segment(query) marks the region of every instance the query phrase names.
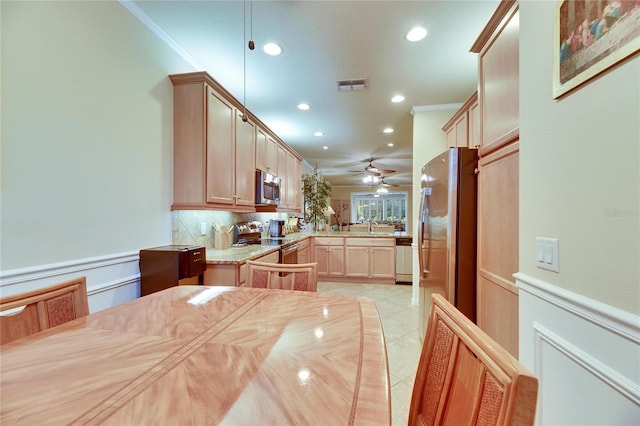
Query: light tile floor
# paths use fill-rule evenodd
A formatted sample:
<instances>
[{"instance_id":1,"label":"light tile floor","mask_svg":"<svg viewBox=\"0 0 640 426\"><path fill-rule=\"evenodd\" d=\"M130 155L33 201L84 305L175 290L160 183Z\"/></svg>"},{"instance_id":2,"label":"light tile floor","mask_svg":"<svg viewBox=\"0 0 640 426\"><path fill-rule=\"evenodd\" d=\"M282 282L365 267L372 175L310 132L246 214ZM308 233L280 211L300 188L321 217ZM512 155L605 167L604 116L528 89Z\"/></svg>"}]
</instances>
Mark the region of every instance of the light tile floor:
<instances>
[{"instance_id":1,"label":"light tile floor","mask_svg":"<svg viewBox=\"0 0 640 426\"><path fill-rule=\"evenodd\" d=\"M331 282L318 282L317 292L333 293L368 297L375 302L381 319L386 341L390 375L392 407L392 425L407 425L409 408L414 379L421 349L421 342L418 332L418 306L411 303L412 291L410 285L358 284Z\"/></svg>"}]
</instances>

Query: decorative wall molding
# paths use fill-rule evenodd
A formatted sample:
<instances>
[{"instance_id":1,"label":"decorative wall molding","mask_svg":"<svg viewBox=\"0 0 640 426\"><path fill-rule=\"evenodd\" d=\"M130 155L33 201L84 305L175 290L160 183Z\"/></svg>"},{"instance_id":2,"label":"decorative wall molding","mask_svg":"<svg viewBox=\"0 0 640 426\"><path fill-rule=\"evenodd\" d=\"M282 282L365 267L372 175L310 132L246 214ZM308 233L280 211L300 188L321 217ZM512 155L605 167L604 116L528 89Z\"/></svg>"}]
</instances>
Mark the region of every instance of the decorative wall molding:
<instances>
[{"instance_id":1,"label":"decorative wall molding","mask_svg":"<svg viewBox=\"0 0 640 426\"><path fill-rule=\"evenodd\" d=\"M140 274L136 274L136 275L125 277L122 279L115 280L92 287L92 289L87 291L88 296L96 295L102 293L111 291L127 285L135 285L139 283L140 279Z\"/></svg>"},{"instance_id":2,"label":"decorative wall molding","mask_svg":"<svg viewBox=\"0 0 640 426\"><path fill-rule=\"evenodd\" d=\"M429 105L415 106L411 108L410 113L411 115L415 115L415 113L422 112L438 111L447 110L457 110L464 104L460 103L451 103L449 104L439 104Z\"/></svg>"},{"instance_id":3,"label":"decorative wall molding","mask_svg":"<svg viewBox=\"0 0 640 426\"><path fill-rule=\"evenodd\" d=\"M139 20L144 25L148 28L172 49L176 53L192 66L197 71L202 71L206 69L179 44L163 30L147 15L135 4L131 1L125 0L119 0L120 4Z\"/></svg>"},{"instance_id":4,"label":"decorative wall molding","mask_svg":"<svg viewBox=\"0 0 640 426\"><path fill-rule=\"evenodd\" d=\"M0 271L0 295L6 296L36 289L55 284L81 276L85 276L87 280L87 293L89 298L90 312L94 312L137 298L139 294L139 252L127 252L96 257L80 259L5 271Z\"/></svg>"},{"instance_id":5,"label":"decorative wall molding","mask_svg":"<svg viewBox=\"0 0 640 426\"><path fill-rule=\"evenodd\" d=\"M547 283L541 280L522 273L513 274L521 291L525 291L558 307L633 341L640 345L640 317L603 303Z\"/></svg>"},{"instance_id":6,"label":"decorative wall molding","mask_svg":"<svg viewBox=\"0 0 640 426\"><path fill-rule=\"evenodd\" d=\"M640 387L616 371L592 356L545 327L539 324L534 324L536 339L534 346L535 348L537 363L535 370L542 372L542 360L543 344L546 343L550 345L594 376L611 387L617 392L623 395L638 405L640 405Z\"/></svg>"},{"instance_id":7,"label":"decorative wall molding","mask_svg":"<svg viewBox=\"0 0 640 426\"><path fill-rule=\"evenodd\" d=\"M536 423L541 425L554 424L636 424L640 414L640 317L606 304L575 293L522 273L518 273L514 275L519 291L519 347L520 361L532 371L540 381Z\"/></svg>"},{"instance_id":8,"label":"decorative wall molding","mask_svg":"<svg viewBox=\"0 0 640 426\"><path fill-rule=\"evenodd\" d=\"M6 271L0 271L0 289L10 286L39 279L43 279L60 276L91 269L96 269L124 263L133 261L137 262L139 258L138 252L123 253L75 260L10 270Z\"/></svg>"}]
</instances>

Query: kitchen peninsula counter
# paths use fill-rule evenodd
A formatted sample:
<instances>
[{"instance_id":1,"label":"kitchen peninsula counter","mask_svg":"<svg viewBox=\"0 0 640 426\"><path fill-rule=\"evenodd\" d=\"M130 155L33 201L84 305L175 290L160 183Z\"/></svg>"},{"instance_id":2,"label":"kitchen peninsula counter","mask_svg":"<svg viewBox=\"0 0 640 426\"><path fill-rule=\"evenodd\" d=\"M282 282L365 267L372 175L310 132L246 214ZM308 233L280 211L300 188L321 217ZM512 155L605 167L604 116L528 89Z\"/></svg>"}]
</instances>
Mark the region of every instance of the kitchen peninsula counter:
<instances>
[{"instance_id":1,"label":"kitchen peninsula counter","mask_svg":"<svg viewBox=\"0 0 640 426\"><path fill-rule=\"evenodd\" d=\"M211 248L207 248L206 253L206 262L210 265L231 265L244 263L248 260L254 260L279 250L280 246L265 243L261 244L249 245L242 247L230 247L224 250ZM302 232L289 234L285 235L287 239L286 244L297 243L309 238L316 237L382 238L409 236L411 235L406 232L378 233L339 231L327 231L325 232Z\"/></svg>"}]
</instances>

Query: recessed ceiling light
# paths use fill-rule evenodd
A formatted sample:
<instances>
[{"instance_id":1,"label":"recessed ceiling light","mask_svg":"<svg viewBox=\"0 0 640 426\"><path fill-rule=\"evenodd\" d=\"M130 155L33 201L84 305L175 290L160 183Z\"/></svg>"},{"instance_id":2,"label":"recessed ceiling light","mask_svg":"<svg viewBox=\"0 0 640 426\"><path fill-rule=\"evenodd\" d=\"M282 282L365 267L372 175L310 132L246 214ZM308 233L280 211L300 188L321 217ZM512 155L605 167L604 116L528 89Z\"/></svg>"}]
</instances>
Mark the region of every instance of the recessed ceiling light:
<instances>
[{"instance_id":1,"label":"recessed ceiling light","mask_svg":"<svg viewBox=\"0 0 640 426\"><path fill-rule=\"evenodd\" d=\"M383 131L384 133L389 134L394 132L394 129L392 128L385 128Z\"/></svg>"},{"instance_id":2,"label":"recessed ceiling light","mask_svg":"<svg viewBox=\"0 0 640 426\"><path fill-rule=\"evenodd\" d=\"M314 134L314 136L320 137L325 135L324 134L324 133L320 131L316 131Z\"/></svg>"},{"instance_id":3,"label":"recessed ceiling light","mask_svg":"<svg viewBox=\"0 0 640 426\"><path fill-rule=\"evenodd\" d=\"M306 103L301 103L296 107L299 109L305 111L310 109L310 106Z\"/></svg>"},{"instance_id":4,"label":"recessed ceiling light","mask_svg":"<svg viewBox=\"0 0 640 426\"><path fill-rule=\"evenodd\" d=\"M396 103L397 103L401 102L405 100L405 97L401 95L394 95L396 96L392 97L391 102Z\"/></svg>"},{"instance_id":5,"label":"recessed ceiling light","mask_svg":"<svg viewBox=\"0 0 640 426\"><path fill-rule=\"evenodd\" d=\"M422 27L414 27L406 34L406 38L408 41L415 42L419 41L426 37L427 33L426 29Z\"/></svg>"},{"instance_id":6,"label":"recessed ceiling light","mask_svg":"<svg viewBox=\"0 0 640 426\"><path fill-rule=\"evenodd\" d=\"M328 150L328 146L323 146L324 151L325 150Z\"/></svg>"},{"instance_id":7,"label":"recessed ceiling light","mask_svg":"<svg viewBox=\"0 0 640 426\"><path fill-rule=\"evenodd\" d=\"M387 146L389 147L393 147L394 145L394 143L388 143Z\"/></svg>"},{"instance_id":8,"label":"recessed ceiling light","mask_svg":"<svg viewBox=\"0 0 640 426\"><path fill-rule=\"evenodd\" d=\"M264 45L263 49L266 54L273 56L277 56L281 54L282 53L282 49L278 44L274 43L268 43Z\"/></svg>"}]
</instances>

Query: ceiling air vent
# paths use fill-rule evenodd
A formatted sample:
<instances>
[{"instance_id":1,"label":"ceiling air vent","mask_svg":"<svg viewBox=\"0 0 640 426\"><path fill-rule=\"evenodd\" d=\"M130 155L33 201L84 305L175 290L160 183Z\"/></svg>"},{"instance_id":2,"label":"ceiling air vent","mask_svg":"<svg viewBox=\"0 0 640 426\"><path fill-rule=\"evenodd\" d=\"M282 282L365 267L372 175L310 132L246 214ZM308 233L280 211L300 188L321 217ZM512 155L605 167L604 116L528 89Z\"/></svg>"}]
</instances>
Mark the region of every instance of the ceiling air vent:
<instances>
[{"instance_id":1,"label":"ceiling air vent","mask_svg":"<svg viewBox=\"0 0 640 426\"><path fill-rule=\"evenodd\" d=\"M364 90L367 85L367 81L366 77L361 79L340 80L336 82L337 84L338 91L344 92L345 91L349 91Z\"/></svg>"}]
</instances>

